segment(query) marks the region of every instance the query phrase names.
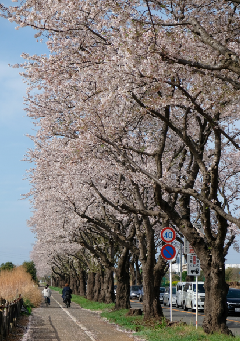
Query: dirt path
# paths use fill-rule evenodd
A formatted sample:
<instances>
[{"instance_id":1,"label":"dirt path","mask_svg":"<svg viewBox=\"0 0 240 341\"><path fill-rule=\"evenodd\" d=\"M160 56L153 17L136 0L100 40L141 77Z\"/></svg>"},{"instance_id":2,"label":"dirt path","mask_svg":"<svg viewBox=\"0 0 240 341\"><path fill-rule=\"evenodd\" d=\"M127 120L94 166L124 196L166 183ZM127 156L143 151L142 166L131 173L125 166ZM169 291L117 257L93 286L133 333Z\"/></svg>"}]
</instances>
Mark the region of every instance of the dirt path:
<instances>
[{"instance_id":1,"label":"dirt path","mask_svg":"<svg viewBox=\"0 0 240 341\"><path fill-rule=\"evenodd\" d=\"M58 292L53 291L51 299L51 305L47 308L43 302L41 307L34 309L33 313L30 319L28 330L23 339L23 341L97 341L133 341L134 339L132 335L119 330L116 327L101 319L98 314L81 308L78 304L72 303L70 308L66 309L63 305L61 296Z\"/></svg>"}]
</instances>

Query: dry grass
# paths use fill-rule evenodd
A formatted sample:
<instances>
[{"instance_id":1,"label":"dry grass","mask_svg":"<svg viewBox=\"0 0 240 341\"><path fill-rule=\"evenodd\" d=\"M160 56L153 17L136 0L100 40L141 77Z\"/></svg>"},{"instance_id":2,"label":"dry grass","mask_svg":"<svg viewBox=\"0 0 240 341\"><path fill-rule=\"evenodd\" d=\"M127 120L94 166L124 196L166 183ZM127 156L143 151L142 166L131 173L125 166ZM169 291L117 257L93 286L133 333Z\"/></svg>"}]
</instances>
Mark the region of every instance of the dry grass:
<instances>
[{"instance_id":1,"label":"dry grass","mask_svg":"<svg viewBox=\"0 0 240 341\"><path fill-rule=\"evenodd\" d=\"M9 271L3 269L0 273L0 296L8 301L12 301L17 298L21 295L25 301L30 301L36 307L41 301L41 294L39 290L37 285L33 282L30 274L26 272L26 271L21 265Z\"/></svg>"}]
</instances>

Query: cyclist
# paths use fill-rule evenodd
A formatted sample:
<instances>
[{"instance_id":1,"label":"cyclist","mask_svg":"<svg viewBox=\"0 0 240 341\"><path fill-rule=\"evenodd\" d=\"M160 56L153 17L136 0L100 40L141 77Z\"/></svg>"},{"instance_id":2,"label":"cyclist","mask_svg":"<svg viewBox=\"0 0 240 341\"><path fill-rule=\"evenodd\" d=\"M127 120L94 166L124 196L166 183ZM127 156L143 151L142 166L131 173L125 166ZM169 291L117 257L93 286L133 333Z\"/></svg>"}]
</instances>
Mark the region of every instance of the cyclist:
<instances>
[{"instance_id":1,"label":"cyclist","mask_svg":"<svg viewBox=\"0 0 240 341\"><path fill-rule=\"evenodd\" d=\"M50 298L52 293L50 289L49 290L48 286L49 285L45 286L44 290L42 292L43 295L46 301L47 298L47 302L50 306Z\"/></svg>"},{"instance_id":2,"label":"cyclist","mask_svg":"<svg viewBox=\"0 0 240 341\"><path fill-rule=\"evenodd\" d=\"M71 297L72 291L70 288L68 283L66 283L64 289L63 287L62 293L63 303L66 303L66 299L70 300L69 301L69 308L70 306L71 301L72 295Z\"/></svg>"}]
</instances>

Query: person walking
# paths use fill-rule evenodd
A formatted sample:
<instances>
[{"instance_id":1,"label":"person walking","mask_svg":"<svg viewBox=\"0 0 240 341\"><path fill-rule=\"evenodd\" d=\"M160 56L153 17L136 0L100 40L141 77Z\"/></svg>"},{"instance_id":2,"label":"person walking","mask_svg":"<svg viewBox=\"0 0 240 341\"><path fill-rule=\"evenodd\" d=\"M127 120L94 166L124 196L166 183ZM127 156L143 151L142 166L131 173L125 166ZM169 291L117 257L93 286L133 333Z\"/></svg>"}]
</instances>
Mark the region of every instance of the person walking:
<instances>
[{"instance_id":1,"label":"person walking","mask_svg":"<svg viewBox=\"0 0 240 341\"><path fill-rule=\"evenodd\" d=\"M52 293L47 284L42 292L43 295L46 300L47 297L47 302L50 306L50 298Z\"/></svg>"}]
</instances>

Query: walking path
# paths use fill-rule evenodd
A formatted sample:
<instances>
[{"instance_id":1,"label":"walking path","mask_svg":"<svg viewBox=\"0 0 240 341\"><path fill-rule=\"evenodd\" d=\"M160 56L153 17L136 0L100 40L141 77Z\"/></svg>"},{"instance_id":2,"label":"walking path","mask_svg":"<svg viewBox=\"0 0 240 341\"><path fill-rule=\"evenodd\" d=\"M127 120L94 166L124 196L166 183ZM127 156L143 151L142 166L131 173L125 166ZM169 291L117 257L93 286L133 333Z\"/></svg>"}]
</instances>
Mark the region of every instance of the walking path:
<instances>
[{"instance_id":1,"label":"walking path","mask_svg":"<svg viewBox=\"0 0 240 341\"><path fill-rule=\"evenodd\" d=\"M28 330L23 339L23 341L91 341L131 341L135 340L131 334L120 330L114 325L109 324L108 322L101 319L98 313L95 313L85 309L81 308L78 304L72 303L70 308L65 308L63 304L61 295L57 292L53 290L51 298L51 304L48 308L42 302L41 307L34 309L29 323Z\"/></svg>"}]
</instances>

